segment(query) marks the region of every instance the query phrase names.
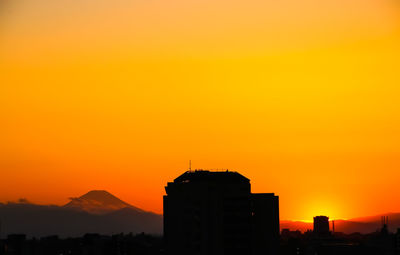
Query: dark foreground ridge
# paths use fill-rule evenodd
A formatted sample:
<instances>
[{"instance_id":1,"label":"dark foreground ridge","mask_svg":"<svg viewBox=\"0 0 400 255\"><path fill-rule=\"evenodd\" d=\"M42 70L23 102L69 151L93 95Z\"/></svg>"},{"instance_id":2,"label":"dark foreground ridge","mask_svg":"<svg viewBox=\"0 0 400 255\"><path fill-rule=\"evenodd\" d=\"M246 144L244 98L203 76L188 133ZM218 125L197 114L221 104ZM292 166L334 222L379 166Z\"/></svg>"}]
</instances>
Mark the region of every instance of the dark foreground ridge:
<instances>
[{"instance_id":1,"label":"dark foreground ridge","mask_svg":"<svg viewBox=\"0 0 400 255\"><path fill-rule=\"evenodd\" d=\"M71 255L158 255L163 254L162 247L162 237L143 234L139 234L135 235L131 234L118 234L110 236L95 234L86 234L82 237L60 239L58 236L50 236L37 239L26 239L26 235L10 235L6 240L0 240L0 255L66 255L70 254Z\"/></svg>"},{"instance_id":2,"label":"dark foreground ridge","mask_svg":"<svg viewBox=\"0 0 400 255\"><path fill-rule=\"evenodd\" d=\"M27 239L25 235L19 234L10 235L5 239L0 239L0 255L59 255L63 254L78 255L166 255L165 248L165 244L162 237L143 234L121 234L123 233L110 236L97 234L86 234L81 237L63 239L56 236L52 236ZM332 233L324 237L318 237L312 230L305 233L297 231L283 230L281 234L281 239L279 243L279 254L284 255L396 255L400 254L400 230L395 234L380 231L364 235L357 233L347 235L340 233ZM266 255L270 253L264 253Z\"/></svg>"}]
</instances>

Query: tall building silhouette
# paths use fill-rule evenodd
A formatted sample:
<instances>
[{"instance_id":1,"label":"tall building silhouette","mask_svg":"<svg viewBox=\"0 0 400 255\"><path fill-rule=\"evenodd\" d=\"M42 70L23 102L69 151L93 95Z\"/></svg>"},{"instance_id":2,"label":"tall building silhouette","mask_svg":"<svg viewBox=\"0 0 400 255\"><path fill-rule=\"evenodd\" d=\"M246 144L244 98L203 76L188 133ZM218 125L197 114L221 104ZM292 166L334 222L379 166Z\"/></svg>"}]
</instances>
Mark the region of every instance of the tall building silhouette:
<instances>
[{"instance_id":1,"label":"tall building silhouette","mask_svg":"<svg viewBox=\"0 0 400 255\"><path fill-rule=\"evenodd\" d=\"M329 217L325 216L317 216L315 217L314 218L314 227L313 232L318 236L325 236L329 235Z\"/></svg>"},{"instance_id":2,"label":"tall building silhouette","mask_svg":"<svg viewBox=\"0 0 400 255\"><path fill-rule=\"evenodd\" d=\"M254 254L277 254L279 245L279 198L273 194L252 194L250 188L250 180L236 172L214 172L202 170L185 172L165 187L167 194L164 198L164 236L166 243L167 254L215 255L234 254L249 255Z\"/></svg>"}]
</instances>

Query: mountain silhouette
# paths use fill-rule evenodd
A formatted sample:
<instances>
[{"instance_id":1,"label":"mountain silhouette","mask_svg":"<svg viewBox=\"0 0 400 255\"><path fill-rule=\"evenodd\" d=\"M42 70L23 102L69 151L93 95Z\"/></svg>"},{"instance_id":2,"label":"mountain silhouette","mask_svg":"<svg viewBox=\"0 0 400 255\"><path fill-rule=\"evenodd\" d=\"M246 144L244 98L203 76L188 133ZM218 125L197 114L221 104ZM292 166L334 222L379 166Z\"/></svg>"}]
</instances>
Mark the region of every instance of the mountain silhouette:
<instances>
[{"instance_id":1,"label":"mountain silhouette","mask_svg":"<svg viewBox=\"0 0 400 255\"><path fill-rule=\"evenodd\" d=\"M103 214L118 210L125 208L129 208L137 211L144 212L143 210L133 206L121 200L108 192L104 190L93 190L77 198L69 198L72 200L64 206L66 208L84 211L94 214Z\"/></svg>"},{"instance_id":2,"label":"mountain silhouette","mask_svg":"<svg viewBox=\"0 0 400 255\"><path fill-rule=\"evenodd\" d=\"M76 237L84 235L86 233L96 233L108 235L120 233L143 233L161 235L162 231L162 215L148 212L124 202L106 191L91 191L86 194L76 199L71 199L71 202L63 206L49 205L38 205L30 203L25 200L21 200L16 203L0 203L0 219L2 227L1 233L3 237L4 235L21 233L25 234L29 237L40 237L52 235L58 235L61 237Z\"/></svg>"}]
</instances>

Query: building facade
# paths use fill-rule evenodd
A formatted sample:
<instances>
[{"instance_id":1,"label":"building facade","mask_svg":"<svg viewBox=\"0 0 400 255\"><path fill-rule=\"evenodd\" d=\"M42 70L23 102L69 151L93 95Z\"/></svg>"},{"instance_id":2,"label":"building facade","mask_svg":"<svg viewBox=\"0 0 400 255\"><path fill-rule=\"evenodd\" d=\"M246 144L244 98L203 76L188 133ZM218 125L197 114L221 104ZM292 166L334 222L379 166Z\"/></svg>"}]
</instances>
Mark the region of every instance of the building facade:
<instances>
[{"instance_id":1,"label":"building facade","mask_svg":"<svg viewBox=\"0 0 400 255\"><path fill-rule=\"evenodd\" d=\"M329 217L325 216L318 216L314 217L314 227L313 231L316 236L324 237L330 234L329 225Z\"/></svg>"},{"instance_id":2,"label":"building facade","mask_svg":"<svg viewBox=\"0 0 400 255\"><path fill-rule=\"evenodd\" d=\"M273 194L252 194L249 179L236 172L215 172L200 170L186 172L177 178L173 182L169 182L165 188L167 193L164 197L164 236L166 244L167 254L192 254L211 255L216 254L220 255L227 254L277 254L279 245L279 198Z\"/></svg>"}]
</instances>

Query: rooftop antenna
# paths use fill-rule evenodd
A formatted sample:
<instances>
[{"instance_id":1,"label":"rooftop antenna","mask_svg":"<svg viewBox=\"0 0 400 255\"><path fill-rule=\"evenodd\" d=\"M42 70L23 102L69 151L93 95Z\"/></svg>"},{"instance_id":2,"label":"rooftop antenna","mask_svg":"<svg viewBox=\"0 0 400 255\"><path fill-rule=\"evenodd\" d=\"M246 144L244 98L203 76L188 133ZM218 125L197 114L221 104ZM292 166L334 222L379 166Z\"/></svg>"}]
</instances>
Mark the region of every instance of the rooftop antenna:
<instances>
[{"instance_id":1,"label":"rooftop antenna","mask_svg":"<svg viewBox=\"0 0 400 255\"><path fill-rule=\"evenodd\" d=\"M382 218L382 225L385 226L386 225L387 227L388 223L388 216L384 216L380 217Z\"/></svg>"},{"instance_id":2,"label":"rooftop antenna","mask_svg":"<svg viewBox=\"0 0 400 255\"><path fill-rule=\"evenodd\" d=\"M189 171L191 171L191 160L189 160Z\"/></svg>"}]
</instances>

